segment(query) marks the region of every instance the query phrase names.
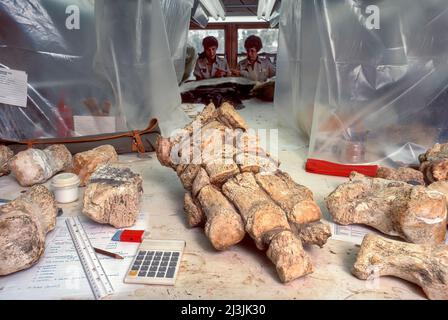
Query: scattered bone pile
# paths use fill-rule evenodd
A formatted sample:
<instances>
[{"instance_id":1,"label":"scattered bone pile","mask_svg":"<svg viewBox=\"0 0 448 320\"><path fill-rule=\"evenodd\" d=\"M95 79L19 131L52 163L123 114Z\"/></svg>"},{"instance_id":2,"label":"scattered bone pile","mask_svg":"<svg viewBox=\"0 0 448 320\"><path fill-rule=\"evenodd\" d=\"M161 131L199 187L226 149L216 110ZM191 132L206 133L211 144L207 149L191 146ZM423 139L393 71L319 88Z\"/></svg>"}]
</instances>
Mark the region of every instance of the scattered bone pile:
<instances>
[{"instance_id":1,"label":"scattered bone pile","mask_svg":"<svg viewBox=\"0 0 448 320\"><path fill-rule=\"evenodd\" d=\"M444 242L446 231L447 216L446 197L441 193L422 186L414 186L405 182L388 180L379 178L369 178L357 173L352 173L349 181L338 186L326 199L327 207L335 222L343 225L358 224L363 224L373 227L386 234L400 237L409 242L425 244L438 244Z\"/></svg>"},{"instance_id":2,"label":"scattered bone pile","mask_svg":"<svg viewBox=\"0 0 448 320\"><path fill-rule=\"evenodd\" d=\"M9 168L14 175L21 186L26 187L46 182L58 172L71 168L72 162L72 156L68 149L63 145L53 145L43 150L30 148L17 154L9 160Z\"/></svg>"},{"instance_id":3,"label":"scattered bone pile","mask_svg":"<svg viewBox=\"0 0 448 320\"><path fill-rule=\"evenodd\" d=\"M30 267L36 263L43 254L45 247L45 238L47 233L54 229L56 223L57 209L55 201L51 192L42 185L33 186L33 187L13 201L0 207L0 276L7 275Z\"/></svg>"},{"instance_id":4,"label":"scattered bone pile","mask_svg":"<svg viewBox=\"0 0 448 320\"><path fill-rule=\"evenodd\" d=\"M448 245L442 244L414 244L396 241L384 238L378 235L368 234L364 238L353 269L353 274L360 279L364 280L377 278L381 276L393 276L401 278L419 285L430 299L448 300Z\"/></svg>"},{"instance_id":5,"label":"scattered bone pile","mask_svg":"<svg viewBox=\"0 0 448 320\"><path fill-rule=\"evenodd\" d=\"M84 194L83 207L82 212L91 219L102 224L109 224L117 228L129 227L135 224L140 208L140 203L143 192L141 176L132 172L129 168L119 168L106 165L100 167L93 173L85 190Z\"/></svg>"},{"instance_id":6,"label":"scattered bone pile","mask_svg":"<svg viewBox=\"0 0 448 320\"><path fill-rule=\"evenodd\" d=\"M315 244L322 247L331 234L329 226L320 222L321 214L310 190L294 182L289 175L278 169L279 163L260 147L257 136L249 132L247 124L229 103L225 103L216 110L213 104L208 105L182 132L169 138L159 138L157 146L157 155L161 164L176 171L186 191L184 199L184 208L188 223L191 227L204 226L205 233L215 249L224 250L240 242L247 231L261 251L267 249L267 256L275 265L281 281L287 282L313 272L313 267L309 258L303 248L303 244Z\"/></svg>"}]
</instances>

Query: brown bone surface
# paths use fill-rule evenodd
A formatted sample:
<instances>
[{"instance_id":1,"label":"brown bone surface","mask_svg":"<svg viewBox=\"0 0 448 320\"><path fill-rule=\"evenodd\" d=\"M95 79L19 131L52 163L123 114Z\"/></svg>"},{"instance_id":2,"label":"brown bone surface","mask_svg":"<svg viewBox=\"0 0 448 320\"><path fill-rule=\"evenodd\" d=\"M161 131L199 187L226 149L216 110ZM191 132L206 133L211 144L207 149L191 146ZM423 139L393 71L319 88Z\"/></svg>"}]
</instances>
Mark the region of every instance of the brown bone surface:
<instances>
[{"instance_id":1,"label":"brown bone surface","mask_svg":"<svg viewBox=\"0 0 448 320\"><path fill-rule=\"evenodd\" d=\"M6 175L9 174L10 170L9 169L8 162L13 156L13 151L6 146L2 145L0 145L0 176Z\"/></svg>"},{"instance_id":2,"label":"brown bone surface","mask_svg":"<svg viewBox=\"0 0 448 320\"><path fill-rule=\"evenodd\" d=\"M355 173L350 176L350 181L338 186L326 199L327 207L335 222L343 225L358 224L364 224L377 229L386 234L400 237L410 242L434 244L441 243L445 240L447 212L445 196L441 193L422 186L414 186L404 182L393 181L377 178L368 178L362 175Z\"/></svg>"},{"instance_id":3,"label":"brown bone surface","mask_svg":"<svg viewBox=\"0 0 448 320\"><path fill-rule=\"evenodd\" d=\"M56 223L57 209L55 200L52 194L48 189L41 185L37 185L32 187L25 193L14 200L0 207L0 275L7 275L30 267L38 261L44 252L45 244L45 237L48 232L54 229Z\"/></svg>"},{"instance_id":4,"label":"brown bone surface","mask_svg":"<svg viewBox=\"0 0 448 320\"><path fill-rule=\"evenodd\" d=\"M432 148L428 149L426 153L419 156L420 164L420 170L423 174L428 185L429 184L437 181L448 180L448 143L442 144L436 143Z\"/></svg>"},{"instance_id":5,"label":"brown bone surface","mask_svg":"<svg viewBox=\"0 0 448 320\"><path fill-rule=\"evenodd\" d=\"M99 223L112 225L116 228L120 228L129 227L135 224L140 208L141 196L143 192L141 176L132 172L129 168L118 168L107 165L99 168L93 173L85 190L82 211L86 216Z\"/></svg>"},{"instance_id":6,"label":"brown bone surface","mask_svg":"<svg viewBox=\"0 0 448 320\"><path fill-rule=\"evenodd\" d=\"M448 300L448 245L413 244L396 241L384 238L378 235L368 234L364 238L353 269L353 274L360 279L373 279L382 276L395 276L419 285L430 299L439 299Z\"/></svg>"},{"instance_id":7,"label":"brown bone surface","mask_svg":"<svg viewBox=\"0 0 448 320\"><path fill-rule=\"evenodd\" d=\"M46 182L49 179L58 172L71 168L72 164L72 156L68 149L63 145L52 145L43 150L31 148L20 152L10 159L9 166L12 172L21 186L30 186Z\"/></svg>"},{"instance_id":8,"label":"brown bone surface","mask_svg":"<svg viewBox=\"0 0 448 320\"><path fill-rule=\"evenodd\" d=\"M80 180L80 186L85 186L88 181L90 177L95 171L99 167L106 164L118 161L118 156L115 149L112 145L103 145L88 151L77 153L73 158L73 172L79 176Z\"/></svg>"}]
</instances>

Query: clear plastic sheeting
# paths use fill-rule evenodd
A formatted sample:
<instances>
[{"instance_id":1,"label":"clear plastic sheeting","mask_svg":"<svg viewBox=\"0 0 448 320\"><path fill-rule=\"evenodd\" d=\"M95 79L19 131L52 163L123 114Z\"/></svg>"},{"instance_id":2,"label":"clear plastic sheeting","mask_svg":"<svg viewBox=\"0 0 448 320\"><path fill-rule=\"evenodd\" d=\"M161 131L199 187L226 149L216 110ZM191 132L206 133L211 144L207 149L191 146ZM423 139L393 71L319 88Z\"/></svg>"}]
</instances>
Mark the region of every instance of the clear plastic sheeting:
<instances>
[{"instance_id":1,"label":"clear plastic sheeting","mask_svg":"<svg viewBox=\"0 0 448 320\"><path fill-rule=\"evenodd\" d=\"M276 90L275 94L274 105L281 118L291 126L300 130L308 136L310 136L315 96L318 78L321 54L320 43L316 21L313 1L283 0L281 3L279 21L279 40L277 62Z\"/></svg>"},{"instance_id":2,"label":"clear plastic sheeting","mask_svg":"<svg viewBox=\"0 0 448 320\"><path fill-rule=\"evenodd\" d=\"M187 120L180 108L180 96L177 86L177 79L172 60L160 0L101 1L79 0L1 0L0 8L0 68L25 71L28 76L28 96L26 108L10 105L0 104L0 138L14 141L30 139L75 136L146 128L152 117L160 118L162 129L170 130Z\"/></svg>"},{"instance_id":3,"label":"clear plastic sheeting","mask_svg":"<svg viewBox=\"0 0 448 320\"><path fill-rule=\"evenodd\" d=\"M293 111L296 127L308 123L311 113L313 117L310 144L310 157L345 163L386 162L390 165L418 164L418 154L436 142L446 142L448 137L448 33L448 2L444 0L419 1L415 0L374 1L361 0L314 0L315 16L319 33L314 33L314 37L305 38L304 25L312 16L304 14L307 1L288 3L295 11L296 18L302 12L300 23L287 19L291 12L281 17L281 28L297 35L293 39L280 36L284 46L288 46L289 59L284 64L283 70L288 67L295 84L284 89L277 79L277 109ZM321 58L320 66L315 70L304 61L308 55ZM303 53L315 45L314 38L319 35L322 51ZM297 51L291 50L291 42L297 46ZM305 71L306 67L313 69L310 74ZM279 76L285 76L279 66ZM288 1L284 1L283 14ZM315 94L314 100L308 99Z\"/></svg>"},{"instance_id":4,"label":"clear plastic sheeting","mask_svg":"<svg viewBox=\"0 0 448 320\"><path fill-rule=\"evenodd\" d=\"M148 124L149 117L155 117L159 119L161 129L163 134L168 134L186 123L189 119L180 108L181 101L177 82L177 78L172 61L160 0L143 0L119 1L95 0L95 8L97 31L97 53L95 61L96 70L106 78L113 88L117 101L119 113L125 115L127 128L144 128Z\"/></svg>"},{"instance_id":5,"label":"clear plastic sheeting","mask_svg":"<svg viewBox=\"0 0 448 320\"><path fill-rule=\"evenodd\" d=\"M188 34L191 16L191 11L194 4L194 0L161 0L163 14L165 18L165 22L169 45L173 62L179 84L181 82L184 74L186 55L186 49L188 38Z\"/></svg>"}]
</instances>

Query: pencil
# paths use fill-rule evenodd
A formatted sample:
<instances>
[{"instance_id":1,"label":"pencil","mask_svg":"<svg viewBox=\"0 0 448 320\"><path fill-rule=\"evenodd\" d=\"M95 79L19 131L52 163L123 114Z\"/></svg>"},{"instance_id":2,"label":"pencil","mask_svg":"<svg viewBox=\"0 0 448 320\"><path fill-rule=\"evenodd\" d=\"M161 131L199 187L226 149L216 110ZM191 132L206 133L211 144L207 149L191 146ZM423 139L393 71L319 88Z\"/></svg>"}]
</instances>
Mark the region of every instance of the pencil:
<instances>
[{"instance_id":1,"label":"pencil","mask_svg":"<svg viewBox=\"0 0 448 320\"><path fill-rule=\"evenodd\" d=\"M94 247L95 252L100 253L98 254L103 254L103 255L111 257L117 259L125 259L122 256L115 253L110 252L97 248Z\"/></svg>"}]
</instances>

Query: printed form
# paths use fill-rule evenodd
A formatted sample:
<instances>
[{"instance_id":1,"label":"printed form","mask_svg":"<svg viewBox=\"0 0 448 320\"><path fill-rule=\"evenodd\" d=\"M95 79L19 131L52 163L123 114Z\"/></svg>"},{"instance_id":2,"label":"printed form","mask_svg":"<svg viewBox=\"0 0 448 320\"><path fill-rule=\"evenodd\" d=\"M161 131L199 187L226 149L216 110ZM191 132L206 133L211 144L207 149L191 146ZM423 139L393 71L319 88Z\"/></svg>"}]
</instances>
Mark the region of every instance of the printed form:
<instances>
[{"instance_id":1,"label":"printed form","mask_svg":"<svg viewBox=\"0 0 448 320\"><path fill-rule=\"evenodd\" d=\"M30 268L4 277L0 277L0 300L11 299L94 299L94 297L65 222L65 217L57 218L56 228L47 235L45 251L39 262ZM81 221L85 230L89 237L92 246L116 253L124 257L123 261L98 254L97 255L113 287L115 292L123 292L132 291L142 286L125 284L123 280L140 243L115 242L110 239L118 229L109 226L98 224L82 216ZM141 213L136 224L132 229L146 229L145 215Z\"/></svg>"}]
</instances>

